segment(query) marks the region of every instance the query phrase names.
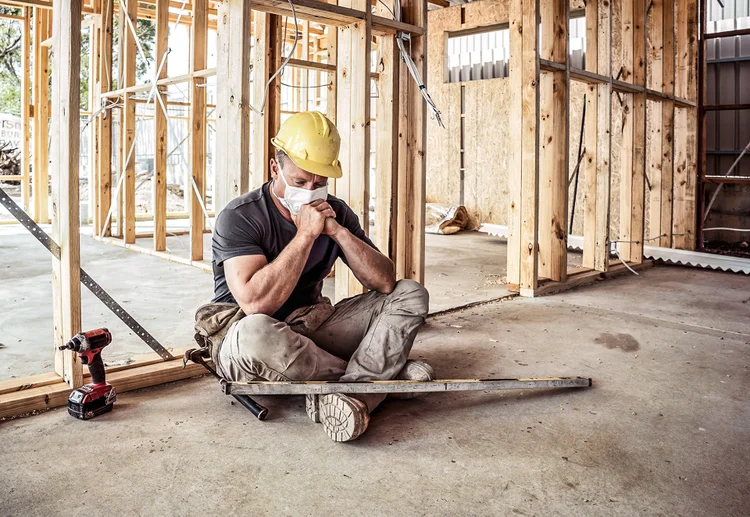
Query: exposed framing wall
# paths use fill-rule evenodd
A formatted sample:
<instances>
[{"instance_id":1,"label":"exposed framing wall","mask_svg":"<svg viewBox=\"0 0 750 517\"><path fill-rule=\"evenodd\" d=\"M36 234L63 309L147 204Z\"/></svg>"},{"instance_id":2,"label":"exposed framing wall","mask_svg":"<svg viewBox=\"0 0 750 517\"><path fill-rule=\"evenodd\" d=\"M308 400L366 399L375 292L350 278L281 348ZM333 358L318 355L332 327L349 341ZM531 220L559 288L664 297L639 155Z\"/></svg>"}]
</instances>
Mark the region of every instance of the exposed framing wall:
<instances>
[{"instance_id":1,"label":"exposed framing wall","mask_svg":"<svg viewBox=\"0 0 750 517\"><path fill-rule=\"evenodd\" d=\"M79 66L74 50L78 46L82 13L93 26L92 86L95 106L118 101L122 103L119 165L125 172L121 197L115 198L111 175L112 109L100 111L95 125L94 224L99 240L184 263L210 268L203 258L202 238L205 212L195 209L205 184L203 144L207 105L201 91L207 77L217 75L217 141L223 146L217 154L223 161L215 185L216 209L267 178L267 171L252 170L249 130L263 132L260 141L276 131L280 122L279 80L272 84L263 123L252 124L249 107L250 71L249 41L257 31L252 19L268 21L267 51L256 57L255 82L259 82L280 63L282 49L278 35L282 17L292 14L274 1L253 3L254 12L244 0L227 0L219 3L195 0L186 5L185 20L168 8L183 5L165 0L122 2L123 10L111 0L103 0L87 4L74 0L60 0L54 4L33 0L41 18L55 19L55 107L52 114L56 146L52 155L65 159L53 161L53 226L63 254L54 277L56 344L80 330L80 239L78 231L78 137L81 128L78 113ZM328 47L314 51L333 57L349 55L347 64L308 62L312 45L295 60L292 66L307 71L335 74L347 66L351 95L347 126L342 156L347 156L350 179L345 192L340 184L338 190L360 212L367 232L370 105L369 88L371 77L381 81L379 106L390 106L390 123L377 126L384 172L382 189L390 185L391 195L377 196L378 241L395 262L401 278L424 279L424 179L425 117L422 96L393 50L396 31L412 34L411 55L424 77L426 3L403 1L404 23L371 13L369 2L355 2L350 7L313 1L299 2L297 16L309 32L309 21L320 22L358 36L329 41ZM133 243L139 235L135 232L134 185L128 153L135 127L135 95L154 90L157 115L168 102L164 88L174 83L187 83L191 89L190 112L194 188L191 205L191 258L185 260L163 251L167 214L164 202L156 201L153 249ZM87 377L73 353L57 353L56 373L0 383L0 417L64 405L71 387L86 383ZM154 83L136 84L133 78L137 46L131 30L139 17L157 20L156 56L165 56L167 20L191 25L191 73L173 78L161 72ZM189 377L204 372L197 364L183 370L180 360L162 362L154 356L142 359L129 367L108 369L110 381L120 392ZM391 48L390 71L372 75L368 66L372 39L376 37L381 49ZM118 90L111 90L112 32L114 15L119 17L119 41L122 46ZM206 30L216 26L219 39L217 68L205 68ZM164 128L168 115L156 117L156 164L162 168L165 161ZM338 80L334 80L327 96L334 118L340 117L336 104ZM123 217L111 218L109 201L122 204ZM354 294L362 288L350 280L341 296ZM157 173L155 195L164 196L163 175ZM302 106L306 95L299 95L297 106ZM265 146L265 164L272 148Z\"/></svg>"},{"instance_id":2,"label":"exposed framing wall","mask_svg":"<svg viewBox=\"0 0 750 517\"><path fill-rule=\"evenodd\" d=\"M697 166L697 40L697 1L602 0L570 5L562 0L541 3L533 0L481 1L430 12L430 86L433 97L441 99L449 131L429 134L429 179L445 184L454 192L459 192L458 140L462 125L455 111L472 103L467 96L481 84L499 81L509 84L507 94L487 100L507 106L507 123L476 152L484 156L498 156L497 148L509 141L506 178L495 169L486 171L485 182L490 190L507 183L508 287L531 297L539 292L540 279L565 282L567 274L568 182L569 160L570 80L586 84L585 154L582 165L584 200L584 270L608 271L614 248L630 265L642 263L644 241L656 241L663 245L692 250L695 245ZM444 80L445 42L449 34L506 24L510 27L510 78L447 84ZM586 9L587 50L585 71L572 67L567 49L567 32L570 9ZM613 166L619 171L619 237L612 238L610 202ZM612 140L615 133L620 141L619 163L612 164ZM645 234L646 206L650 200L654 216L649 235ZM613 120L614 102L621 103L622 119ZM473 165L464 155L464 168ZM539 29L543 48L537 48ZM647 116L653 119L647 134ZM475 173L467 168L464 179ZM494 92L506 92L499 85Z\"/></svg>"}]
</instances>

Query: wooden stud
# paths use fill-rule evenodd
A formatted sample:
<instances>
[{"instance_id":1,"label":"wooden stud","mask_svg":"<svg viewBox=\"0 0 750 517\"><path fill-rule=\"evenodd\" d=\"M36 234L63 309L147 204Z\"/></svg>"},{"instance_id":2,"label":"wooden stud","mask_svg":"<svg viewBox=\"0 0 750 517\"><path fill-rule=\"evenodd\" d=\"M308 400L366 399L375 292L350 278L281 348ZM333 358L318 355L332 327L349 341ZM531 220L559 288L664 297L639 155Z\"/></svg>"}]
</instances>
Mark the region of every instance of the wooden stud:
<instances>
[{"instance_id":1,"label":"wooden stud","mask_svg":"<svg viewBox=\"0 0 750 517\"><path fill-rule=\"evenodd\" d=\"M110 235L111 222L105 229L103 226L111 205L112 133L112 125L113 111L105 108L96 120L97 128L97 182L96 205L97 214L94 227L96 235ZM113 0L102 0L102 6L101 25L99 42L98 79L96 87L97 95L96 108L99 109L102 105L103 99L102 94L110 90L112 85L112 55L113 33Z\"/></svg>"},{"instance_id":2,"label":"wooden stud","mask_svg":"<svg viewBox=\"0 0 750 517\"><path fill-rule=\"evenodd\" d=\"M370 82L371 18L368 13L365 20L338 28L338 56L337 125L342 136L342 146L339 159L345 174L337 180L336 195L347 203L359 220L364 232L369 233L369 182L370 160ZM336 301L364 292L364 288L349 269L340 264L335 267ZM342 0L341 6L367 9L367 2L363 0Z\"/></svg>"},{"instance_id":3,"label":"wooden stud","mask_svg":"<svg viewBox=\"0 0 750 517\"><path fill-rule=\"evenodd\" d=\"M425 252L425 231L426 163L425 158L427 117L425 113L425 104L420 89L410 77L406 81L407 102L406 111L407 115L406 169L403 169L407 178L407 197L409 205L406 212L399 212L399 217L407 216L406 231L408 232L406 261L407 265L406 277L424 284ZM416 0L408 0L402 3L403 21L420 29L427 27L427 2ZM407 45L420 76L424 80L427 74L427 59L426 36L411 34L411 45ZM402 85L401 92L405 91Z\"/></svg>"},{"instance_id":4,"label":"wooden stud","mask_svg":"<svg viewBox=\"0 0 750 517\"><path fill-rule=\"evenodd\" d=\"M29 203L30 199L30 135L29 131L30 125L30 116L29 118L31 104L30 93L30 50L31 46L30 29L31 20L30 16L31 8L25 6L24 10L22 28L22 81L21 85L22 91L21 99L22 121L21 125L23 133L21 141L21 172L24 179L22 179L22 193L23 207L27 212L31 212Z\"/></svg>"},{"instance_id":5,"label":"wooden stud","mask_svg":"<svg viewBox=\"0 0 750 517\"><path fill-rule=\"evenodd\" d=\"M632 144L623 140L622 154L632 153L631 169L624 169L621 181L621 192L623 193L620 240L624 241L620 247L620 254L624 261L639 263L643 261L644 231L646 149L646 93L632 93ZM633 44L634 68L633 81L635 85L646 87L646 0L633 0ZM626 201L629 197L629 210ZM629 176L627 171L633 171Z\"/></svg>"},{"instance_id":6,"label":"wooden stud","mask_svg":"<svg viewBox=\"0 0 750 517\"><path fill-rule=\"evenodd\" d=\"M97 165L99 161L99 140L97 120L100 114L96 114L98 107L101 103L101 92L99 88L101 84L99 75L100 69L98 62L100 58L101 17L97 17L89 26L90 34L89 59L89 89L88 110L91 114L87 123L89 130L89 151L88 186L89 190L88 205L88 216L94 228L98 226L99 185L99 178Z\"/></svg>"},{"instance_id":7,"label":"wooden stud","mask_svg":"<svg viewBox=\"0 0 750 517\"><path fill-rule=\"evenodd\" d=\"M568 83L566 71L541 73L540 78L540 133L539 246L539 275L557 281L565 281L567 274L567 207L568 187L567 183L568 167ZM560 63L567 63L568 48L567 6L562 0L542 3L541 24L543 47L540 54L541 58Z\"/></svg>"},{"instance_id":8,"label":"wooden stud","mask_svg":"<svg viewBox=\"0 0 750 517\"><path fill-rule=\"evenodd\" d=\"M248 129L250 122L250 33L247 29L250 23L250 3L242 0L228 0L219 4L218 19L217 79L216 136L216 171L222 171L216 175L214 194L214 210L218 214L230 200L248 191L249 183L248 175L250 147L250 133Z\"/></svg>"},{"instance_id":9,"label":"wooden stud","mask_svg":"<svg viewBox=\"0 0 750 517\"><path fill-rule=\"evenodd\" d=\"M253 86L253 101L256 109L260 110L263 105L264 95L268 95L265 104L264 114L253 111L251 115L252 123L251 183L251 189L257 188L270 179L269 162L273 155L273 148L270 144L271 138L275 135L274 128L280 115L280 102L277 100L280 92L278 80L266 90L266 84L277 68L276 50L280 48L279 24L280 16L255 11L254 16L255 31L253 36L254 40Z\"/></svg>"},{"instance_id":10,"label":"wooden stud","mask_svg":"<svg viewBox=\"0 0 750 517\"><path fill-rule=\"evenodd\" d=\"M191 185L187 186L190 211L191 260L196 261L203 260L203 233L205 226L205 217L201 204L205 196L206 170L205 166L206 144L206 80L202 77L192 77L190 89L191 105L190 112L191 144ZM193 6L193 22L191 26L191 70L194 72L205 69L207 53L207 0L192 0Z\"/></svg>"},{"instance_id":11,"label":"wooden stud","mask_svg":"<svg viewBox=\"0 0 750 517\"><path fill-rule=\"evenodd\" d=\"M507 269L506 282L516 291L520 285L521 227L522 158L522 99L523 79L522 75L523 31L523 0L509 0L509 30L510 34L509 43L510 50L509 69L510 94L509 109L509 145L510 149L508 165L509 210L507 248Z\"/></svg>"},{"instance_id":12,"label":"wooden stud","mask_svg":"<svg viewBox=\"0 0 750 517\"><path fill-rule=\"evenodd\" d=\"M126 175L121 189L122 195L124 234L125 243L135 243L135 169L137 149L131 150L135 142L136 120L136 103L132 100L130 95L125 95L123 100L122 117L120 122L121 134L121 150L122 160L121 173ZM122 51L120 57L122 73L119 78L120 84L126 88L135 85L136 79L136 40L126 16L131 21L134 28L137 24L137 0L127 0L127 4L119 12L119 24L121 47Z\"/></svg>"},{"instance_id":13,"label":"wooden stud","mask_svg":"<svg viewBox=\"0 0 750 517\"><path fill-rule=\"evenodd\" d=\"M52 154L55 158L52 167L53 196L52 211L53 228L52 237L60 247L60 260L53 258L53 297L55 301L54 322L55 370L71 388L81 386L83 377L80 361L72 351L61 351L57 348L81 330L80 252L79 216L80 86L81 0L61 0L53 6L53 62L52 115Z\"/></svg>"},{"instance_id":14,"label":"wooden stud","mask_svg":"<svg viewBox=\"0 0 750 517\"><path fill-rule=\"evenodd\" d=\"M34 13L35 26L34 37L35 58L34 63L34 141L33 174L34 221L44 223L49 222L48 192L49 180L49 154L48 150L49 138L49 50L41 45L41 41L49 37L50 17L50 12L46 9L35 8Z\"/></svg>"},{"instance_id":15,"label":"wooden stud","mask_svg":"<svg viewBox=\"0 0 750 517\"><path fill-rule=\"evenodd\" d=\"M155 148L153 186L152 199L154 222L153 242L155 251L166 251L167 187L168 151L168 120L161 106L167 106L168 96L168 86L158 86L154 103L154 126ZM169 4L168 0L157 0L156 7L156 38L155 67L162 67L157 79L164 79L168 77L168 64Z\"/></svg>"},{"instance_id":16,"label":"wooden stud","mask_svg":"<svg viewBox=\"0 0 750 517\"><path fill-rule=\"evenodd\" d=\"M397 206L395 202L398 186L398 131L399 53L393 37L383 36L378 39L379 62L377 68L380 74L378 80L378 94L376 111L377 123L376 165L377 169L375 219L375 243L381 252L395 259L395 233L397 226ZM381 6L379 10L384 14L385 8Z\"/></svg>"}]
</instances>

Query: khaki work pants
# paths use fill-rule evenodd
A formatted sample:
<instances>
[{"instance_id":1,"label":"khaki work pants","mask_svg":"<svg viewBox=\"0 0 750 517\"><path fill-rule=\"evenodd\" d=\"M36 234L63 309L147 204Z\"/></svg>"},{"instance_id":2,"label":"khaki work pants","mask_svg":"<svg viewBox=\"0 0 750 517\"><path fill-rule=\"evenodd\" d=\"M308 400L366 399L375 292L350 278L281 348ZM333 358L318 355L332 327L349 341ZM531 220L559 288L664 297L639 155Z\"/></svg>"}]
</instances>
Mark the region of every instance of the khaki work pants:
<instances>
[{"instance_id":1,"label":"khaki work pants","mask_svg":"<svg viewBox=\"0 0 750 517\"><path fill-rule=\"evenodd\" d=\"M262 314L248 315L231 326L221 345L218 355L219 366L225 377L235 381L267 380L274 381L303 380L324 380L361 381L394 379L404 366L419 328L423 325L428 311L429 297L426 289L414 280L402 280L396 283L393 293L386 295L373 291L344 300L337 304L333 313L318 329L306 335L297 333L285 323ZM372 411L386 396L380 394L356 395Z\"/></svg>"}]
</instances>

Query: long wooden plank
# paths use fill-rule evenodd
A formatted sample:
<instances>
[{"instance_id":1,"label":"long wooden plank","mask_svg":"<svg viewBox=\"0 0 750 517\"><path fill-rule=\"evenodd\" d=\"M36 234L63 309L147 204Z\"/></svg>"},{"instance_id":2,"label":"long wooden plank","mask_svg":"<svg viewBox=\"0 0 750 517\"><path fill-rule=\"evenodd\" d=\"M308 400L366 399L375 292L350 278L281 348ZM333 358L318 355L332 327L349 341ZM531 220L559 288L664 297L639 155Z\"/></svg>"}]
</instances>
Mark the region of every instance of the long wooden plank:
<instances>
[{"instance_id":1,"label":"long wooden plank","mask_svg":"<svg viewBox=\"0 0 750 517\"><path fill-rule=\"evenodd\" d=\"M135 178L136 150L133 146L135 141L136 121L136 104L128 94L123 99L122 117L121 124L122 166L121 170L125 177L122 188L124 212L123 216L124 228L124 239L126 243L135 243ZM126 18L129 17L134 28L137 24L137 0L127 0L126 8L121 9L119 21L120 39L123 43L120 58L122 65L122 73L120 80L124 87L129 87L135 85L136 79L136 46L135 37Z\"/></svg>"},{"instance_id":2,"label":"long wooden plank","mask_svg":"<svg viewBox=\"0 0 750 517\"><path fill-rule=\"evenodd\" d=\"M96 143L98 147L96 167L97 171L97 181L96 204L97 215L94 227L96 235L110 235L111 222L107 228L103 228L107 214L111 206L112 152L112 125L113 111L108 109L102 112L96 121L98 137ZM97 94L98 100L96 104L97 109L102 106L102 102L108 102L102 97L102 93L111 89L112 81L113 13L113 6L114 0L102 0L102 14L100 20L100 28L98 70Z\"/></svg>"},{"instance_id":3,"label":"long wooden plank","mask_svg":"<svg viewBox=\"0 0 750 517\"><path fill-rule=\"evenodd\" d=\"M249 165L250 143L250 107L250 33L247 29L250 23L250 3L242 0L229 0L219 4L218 48L217 54L216 161L216 174L214 194L214 210L218 214L231 199L248 191L249 179L247 172Z\"/></svg>"},{"instance_id":4,"label":"long wooden plank","mask_svg":"<svg viewBox=\"0 0 750 517\"><path fill-rule=\"evenodd\" d=\"M166 86L157 86L157 97L154 101L154 125L155 149L153 187L153 206L154 222L153 243L155 251L166 251L167 194L168 140L168 120L161 105L167 106L168 95ZM168 75L168 56L169 48L168 44L169 28L169 0L157 0L156 7L156 43L155 62L157 69L161 67L157 79L165 79Z\"/></svg>"},{"instance_id":5,"label":"long wooden plank","mask_svg":"<svg viewBox=\"0 0 750 517\"><path fill-rule=\"evenodd\" d=\"M80 251L79 215L80 87L81 0L55 2L53 10L53 51L52 124L52 154L55 158L52 168L53 198L52 237L60 247L60 259L53 258L53 296L56 300L53 314L55 325L54 337L56 370L68 385L74 387L82 385L82 369L78 356L71 351L59 351L58 347L81 330Z\"/></svg>"},{"instance_id":6,"label":"long wooden plank","mask_svg":"<svg viewBox=\"0 0 750 517\"><path fill-rule=\"evenodd\" d=\"M99 142L98 124L95 115L97 108L101 103L101 83L99 75L100 69L99 63L100 57L101 17L97 17L89 27L90 42L89 49L88 85L89 83L88 111L92 113L88 122L89 140L89 147L88 188L89 192L88 199L88 217L94 229L98 226L99 202L99 178L97 165L99 161Z\"/></svg>"},{"instance_id":7,"label":"long wooden plank","mask_svg":"<svg viewBox=\"0 0 750 517\"><path fill-rule=\"evenodd\" d=\"M175 360L166 362L161 361L157 364L153 364L108 374L107 379L114 387L118 394L134 390L202 375L207 372L201 365L189 364L183 369L182 360ZM0 418L5 418L23 415L35 411L41 411L66 406L71 387L61 381L28 389L0 395Z\"/></svg>"},{"instance_id":8,"label":"long wooden plank","mask_svg":"<svg viewBox=\"0 0 750 517\"><path fill-rule=\"evenodd\" d=\"M191 260L196 261L203 260L203 233L205 226L205 218L201 202L205 197L206 183L206 79L202 77L192 77L190 88L191 105L190 110L191 146L191 169L192 185L188 186L190 211L190 248ZM207 54L207 0L193 0L193 22L191 28L191 71L195 72L206 68Z\"/></svg>"}]
</instances>

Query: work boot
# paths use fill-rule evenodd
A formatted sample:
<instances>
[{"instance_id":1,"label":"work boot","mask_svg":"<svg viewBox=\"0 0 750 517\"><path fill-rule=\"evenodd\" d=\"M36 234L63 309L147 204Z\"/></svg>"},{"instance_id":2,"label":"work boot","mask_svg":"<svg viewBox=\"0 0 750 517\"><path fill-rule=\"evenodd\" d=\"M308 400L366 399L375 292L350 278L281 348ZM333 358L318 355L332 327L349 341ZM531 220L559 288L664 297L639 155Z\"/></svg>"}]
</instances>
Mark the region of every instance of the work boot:
<instances>
[{"instance_id":1,"label":"work boot","mask_svg":"<svg viewBox=\"0 0 750 517\"><path fill-rule=\"evenodd\" d=\"M435 378L435 374L433 369L427 362L416 360L407 360L405 365L396 377L397 380L402 380L419 381L423 382L428 381L433 381ZM416 392L411 393L395 393L389 394L389 397L395 399L410 399L418 396L422 393Z\"/></svg>"},{"instance_id":2,"label":"work boot","mask_svg":"<svg viewBox=\"0 0 750 517\"><path fill-rule=\"evenodd\" d=\"M363 402L353 397L342 394L329 394L327 395L308 395L306 399L307 412L313 422L322 423L325 431L331 439L337 442L344 442L356 439L366 430L370 420L367 405Z\"/></svg>"}]
</instances>

